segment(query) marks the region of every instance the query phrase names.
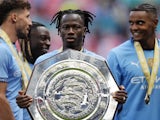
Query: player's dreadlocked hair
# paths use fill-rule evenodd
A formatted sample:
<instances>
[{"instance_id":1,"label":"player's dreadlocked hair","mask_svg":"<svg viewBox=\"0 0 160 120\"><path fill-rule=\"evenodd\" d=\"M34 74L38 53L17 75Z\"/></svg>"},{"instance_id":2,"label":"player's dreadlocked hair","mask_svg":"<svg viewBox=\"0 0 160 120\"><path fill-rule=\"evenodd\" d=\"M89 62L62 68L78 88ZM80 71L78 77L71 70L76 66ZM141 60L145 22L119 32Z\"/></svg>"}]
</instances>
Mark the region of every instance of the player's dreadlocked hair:
<instances>
[{"instance_id":1,"label":"player's dreadlocked hair","mask_svg":"<svg viewBox=\"0 0 160 120\"><path fill-rule=\"evenodd\" d=\"M32 30L37 28L37 27L41 26L45 27L46 26L38 22L32 21L32 25L28 34L28 38L24 40L21 40L20 42L22 53L24 58L26 58L28 62L33 63L34 63L36 58L34 58L33 54L32 56L31 45L31 41L30 40L31 36L31 32Z\"/></svg>"},{"instance_id":2,"label":"player's dreadlocked hair","mask_svg":"<svg viewBox=\"0 0 160 120\"><path fill-rule=\"evenodd\" d=\"M58 30L58 34L59 32L61 22L60 24L60 22L63 16L63 15L68 14L74 14L72 13L80 15L84 21L84 25L86 28L86 32L90 33L89 28L89 22L91 26L92 25L93 17L95 17L95 15L90 12L86 11L78 10L67 9L69 10L60 11L55 14L52 18L51 20L51 24L50 25L52 25L54 23L56 23L56 27Z\"/></svg>"},{"instance_id":3,"label":"player's dreadlocked hair","mask_svg":"<svg viewBox=\"0 0 160 120\"><path fill-rule=\"evenodd\" d=\"M153 18L157 18L157 10L155 6L147 3L142 3L144 4L141 4L130 10L133 11L146 11L146 12L151 14L152 16L153 14Z\"/></svg>"}]
</instances>

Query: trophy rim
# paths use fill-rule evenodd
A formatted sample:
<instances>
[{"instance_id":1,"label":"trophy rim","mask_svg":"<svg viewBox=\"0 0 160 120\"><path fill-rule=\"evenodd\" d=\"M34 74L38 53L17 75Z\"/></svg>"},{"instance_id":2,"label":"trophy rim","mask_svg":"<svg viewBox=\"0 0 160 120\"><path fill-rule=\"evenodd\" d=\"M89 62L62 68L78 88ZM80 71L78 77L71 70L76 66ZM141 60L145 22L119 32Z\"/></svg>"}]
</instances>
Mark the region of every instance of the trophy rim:
<instances>
[{"instance_id":1,"label":"trophy rim","mask_svg":"<svg viewBox=\"0 0 160 120\"><path fill-rule=\"evenodd\" d=\"M37 81L36 86L37 87L44 82L45 83L42 79L48 79L47 75L48 76L52 78L52 79L49 81L56 81L56 78L58 82L58 79L62 77L61 76L69 74L72 75L67 71L68 69L71 72L77 72L75 75L79 76L79 78L84 78L89 80L87 81L91 81L91 78L100 79L100 83L97 83L98 80L93 80L95 81L90 83L94 86L95 83L100 85L97 88L100 88L103 86L107 86L108 92L107 99L103 98L104 99L106 99L102 101L102 90L99 90L97 93L98 98L97 99L98 102L97 107L93 108L96 110L91 111L90 114L78 117L75 114L71 115L72 118L70 119L70 116L61 117L61 115L63 116L63 112L58 115L55 113L51 112L51 116L52 114L54 118L58 120L65 120L65 117L68 119L73 120L77 120L80 119L84 120L88 119L92 119L95 113L96 113L96 116L101 109L103 112L102 117L101 115L100 119L107 120L111 120L113 117L115 113L116 108L118 103L113 99L110 93L114 90L112 89L113 90L108 89L112 86L113 87L108 80L105 79L110 79L114 80L112 75L109 70L107 65L105 62L108 71L107 71L108 73L104 75L96 66L88 62L82 60L76 59L65 59L63 60L58 61L50 66L41 73L41 75ZM41 110L36 108L38 107L40 108L39 104L35 104L35 103L31 105L32 107L29 107L29 111L32 117L35 118L36 118L33 112L33 107L34 105L34 108L39 115L38 116L39 119L41 119L52 120L48 118L46 119L46 116L44 116ZM64 72L59 72L58 74L62 73L61 74L59 78L55 75L51 76L48 74L53 74L55 71L52 69L59 69ZM52 111L54 111L50 109L50 105L47 104L49 103L43 102L47 105L44 106L49 106L47 112ZM110 82L115 84L114 87L115 87L114 89L118 90L118 87L115 81L114 82ZM92 73L88 73L88 69L87 71L85 71L86 69L88 67ZM36 91L40 90L40 88L35 88ZM83 64L80 67L80 65L78 66L79 63ZM88 79L87 77L85 78L84 76L87 76L88 74ZM41 88L45 89L46 86ZM53 84L55 82L49 82ZM100 104L104 104L103 108L102 105ZM102 84L103 82L103 85L101 86L100 84ZM86 65L87 66L86 68L84 66ZM67 70L64 70L63 67ZM104 111L104 107L105 105L105 110ZM49 83L47 83L48 85L49 87ZM49 114L47 117L50 116ZM76 63L75 64L75 65L72 64ZM51 80L53 79L54 77L54 80ZM51 87L48 88L51 89ZM96 89L96 88L96 87L93 88ZM107 88L105 87L104 87L105 89ZM107 93L103 94L106 95L106 94ZM99 107L100 105L101 105L101 107ZM74 69L77 68L76 70ZM92 75L94 74L95 76ZM42 93L45 94L47 93ZM103 102L106 101L108 102ZM80 76L79 74L80 72ZM35 96L34 94L33 96ZM100 95L101 97L99 97ZM64 65L65 64L67 65ZM59 67L56 67L57 66ZM73 67L70 67L71 66ZM66 67L68 68L65 68ZM53 109L53 106L52 107Z\"/></svg>"}]
</instances>

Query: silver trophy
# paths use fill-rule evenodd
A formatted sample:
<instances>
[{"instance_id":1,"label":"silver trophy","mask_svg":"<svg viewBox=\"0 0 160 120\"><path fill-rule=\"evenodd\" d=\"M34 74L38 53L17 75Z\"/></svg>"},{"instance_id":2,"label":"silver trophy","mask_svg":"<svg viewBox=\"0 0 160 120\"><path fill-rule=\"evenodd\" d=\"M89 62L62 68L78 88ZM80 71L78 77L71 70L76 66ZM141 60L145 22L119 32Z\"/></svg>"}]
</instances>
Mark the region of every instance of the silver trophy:
<instances>
[{"instance_id":1,"label":"silver trophy","mask_svg":"<svg viewBox=\"0 0 160 120\"><path fill-rule=\"evenodd\" d=\"M74 50L67 50L60 53L50 58L45 60L38 64L34 67L33 71L26 94L27 94L33 97L33 102L28 109L31 115L34 120L112 120L116 110L118 103L112 98L111 93L117 91L119 89L110 72L108 68L107 64L104 59L96 58L85 54L85 53Z\"/></svg>"}]
</instances>

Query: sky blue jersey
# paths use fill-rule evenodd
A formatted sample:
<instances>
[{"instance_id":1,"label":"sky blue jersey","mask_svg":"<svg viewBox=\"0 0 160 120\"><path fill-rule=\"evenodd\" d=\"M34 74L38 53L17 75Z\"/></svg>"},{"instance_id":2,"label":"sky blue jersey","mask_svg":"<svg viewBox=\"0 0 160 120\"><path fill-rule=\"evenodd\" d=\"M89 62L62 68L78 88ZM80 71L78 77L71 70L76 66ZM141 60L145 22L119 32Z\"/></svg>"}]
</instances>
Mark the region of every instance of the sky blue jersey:
<instances>
[{"instance_id":1,"label":"sky blue jersey","mask_svg":"<svg viewBox=\"0 0 160 120\"><path fill-rule=\"evenodd\" d=\"M19 67L15 59L10 50L9 46L0 38L0 56L1 54L0 61L0 82L5 82L7 83L6 96L7 100L8 100L10 105L15 118L15 120L22 120L23 116L23 110L19 108L16 102L16 98L18 94L18 92L22 89L22 85L21 72Z\"/></svg>"},{"instance_id":2,"label":"sky blue jersey","mask_svg":"<svg viewBox=\"0 0 160 120\"><path fill-rule=\"evenodd\" d=\"M141 67L136 51L134 47L134 44L132 39L130 39L117 47L112 49L109 53L107 59L108 64L113 75L119 86L120 85L124 85L128 94L128 97L125 104L122 105L119 109L115 118L117 120L160 120L160 104L159 106L160 100L160 67L158 68L158 72L152 93L150 97L150 103L147 105L144 100L146 94L147 86L148 88L147 82ZM151 72L151 65L149 61L153 60L154 50L144 50L144 53ZM160 42L158 39L158 44L160 47Z\"/></svg>"}]
</instances>

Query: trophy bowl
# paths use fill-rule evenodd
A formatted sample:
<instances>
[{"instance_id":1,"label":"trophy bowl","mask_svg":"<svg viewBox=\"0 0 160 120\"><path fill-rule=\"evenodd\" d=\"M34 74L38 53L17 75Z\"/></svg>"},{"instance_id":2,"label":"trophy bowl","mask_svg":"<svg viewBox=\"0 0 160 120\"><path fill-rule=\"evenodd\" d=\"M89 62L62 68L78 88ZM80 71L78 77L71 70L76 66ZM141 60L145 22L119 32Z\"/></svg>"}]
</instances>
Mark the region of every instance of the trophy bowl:
<instances>
[{"instance_id":1,"label":"trophy bowl","mask_svg":"<svg viewBox=\"0 0 160 120\"><path fill-rule=\"evenodd\" d=\"M117 91L119 89L111 73L105 60L100 58L96 58L79 51L69 49L62 52L39 63L34 67L26 93L26 94L31 96L34 99L31 105L28 109L31 116L35 120L112 120L114 116L118 103L112 98L111 93Z\"/></svg>"}]
</instances>

